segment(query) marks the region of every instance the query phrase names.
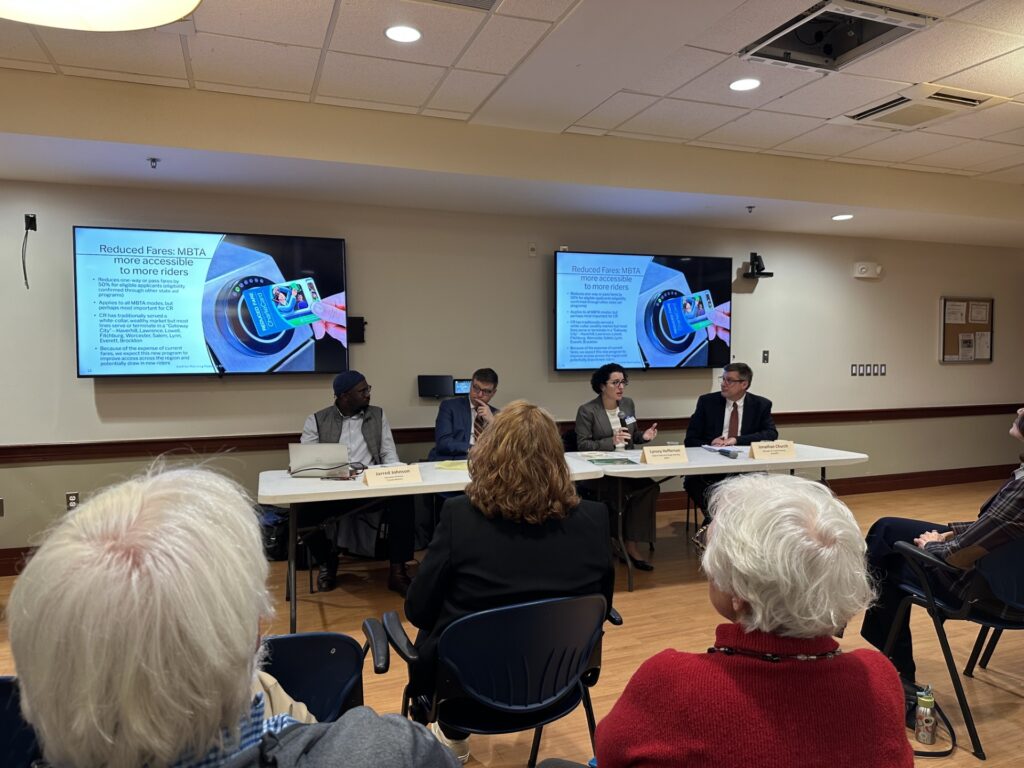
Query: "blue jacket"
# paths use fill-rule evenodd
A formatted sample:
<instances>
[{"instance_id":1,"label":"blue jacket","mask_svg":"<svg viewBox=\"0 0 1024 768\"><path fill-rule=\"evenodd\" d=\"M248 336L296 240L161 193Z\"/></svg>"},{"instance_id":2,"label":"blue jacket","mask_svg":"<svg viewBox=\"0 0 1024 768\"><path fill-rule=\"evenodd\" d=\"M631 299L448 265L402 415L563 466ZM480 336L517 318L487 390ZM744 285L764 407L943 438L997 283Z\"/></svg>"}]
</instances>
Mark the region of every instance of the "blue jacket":
<instances>
[{"instance_id":1,"label":"blue jacket","mask_svg":"<svg viewBox=\"0 0 1024 768\"><path fill-rule=\"evenodd\" d=\"M466 459L468 454L472 432L472 419L468 395L445 399L440 405L435 424L435 444L428 456L428 460L433 461ZM490 406L492 413L498 413L496 408Z\"/></svg>"},{"instance_id":2,"label":"blue jacket","mask_svg":"<svg viewBox=\"0 0 1024 768\"><path fill-rule=\"evenodd\" d=\"M701 396L698 400L694 413L691 417L684 441L687 447L696 447L709 443L715 438L721 436L726 409L726 400L720 392L713 392ZM742 419L736 444L743 446L756 441L777 439L778 433L771 415L772 404L769 399L747 392L745 396Z\"/></svg>"}]
</instances>

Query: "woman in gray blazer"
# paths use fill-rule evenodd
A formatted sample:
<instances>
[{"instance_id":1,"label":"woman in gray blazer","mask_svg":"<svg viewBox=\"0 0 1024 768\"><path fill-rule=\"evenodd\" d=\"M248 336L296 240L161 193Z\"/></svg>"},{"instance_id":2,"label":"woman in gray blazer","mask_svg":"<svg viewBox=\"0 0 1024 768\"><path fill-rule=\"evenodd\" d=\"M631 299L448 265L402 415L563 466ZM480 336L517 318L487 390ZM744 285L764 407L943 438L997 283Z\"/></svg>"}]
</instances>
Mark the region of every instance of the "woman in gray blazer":
<instances>
[{"instance_id":1,"label":"woman in gray blazer","mask_svg":"<svg viewBox=\"0 0 1024 768\"><path fill-rule=\"evenodd\" d=\"M578 450L583 451L613 451L649 442L657 436L657 423L642 431L636 418L633 401L623 395L629 379L625 371L618 363L609 363L596 370L591 376L591 385L597 397L581 405L577 411L575 427ZM637 569L648 571L654 568L640 553L637 542L644 541L653 543L655 538L655 506L661 488L650 479L630 479L624 481L624 492L633 499L625 512L623 525L626 553ZM615 508L618 496L618 478L604 478L594 484L600 496L611 508Z\"/></svg>"}]
</instances>

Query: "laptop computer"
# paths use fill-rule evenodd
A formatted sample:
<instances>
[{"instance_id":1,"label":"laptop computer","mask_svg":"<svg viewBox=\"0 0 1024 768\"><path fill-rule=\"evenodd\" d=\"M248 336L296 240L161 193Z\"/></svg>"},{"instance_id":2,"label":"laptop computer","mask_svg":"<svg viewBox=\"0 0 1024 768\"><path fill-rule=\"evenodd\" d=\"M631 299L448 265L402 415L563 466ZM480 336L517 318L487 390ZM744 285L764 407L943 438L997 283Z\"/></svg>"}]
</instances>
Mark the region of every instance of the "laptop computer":
<instances>
[{"instance_id":1,"label":"laptop computer","mask_svg":"<svg viewBox=\"0 0 1024 768\"><path fill-rule=\"evenodd\" d=\"M348 478L350 474L348 450L347 445L340 443L311 443L307 444L289 444L289 472L292 477L305 478Z\"/></svg>"}]
</instances>

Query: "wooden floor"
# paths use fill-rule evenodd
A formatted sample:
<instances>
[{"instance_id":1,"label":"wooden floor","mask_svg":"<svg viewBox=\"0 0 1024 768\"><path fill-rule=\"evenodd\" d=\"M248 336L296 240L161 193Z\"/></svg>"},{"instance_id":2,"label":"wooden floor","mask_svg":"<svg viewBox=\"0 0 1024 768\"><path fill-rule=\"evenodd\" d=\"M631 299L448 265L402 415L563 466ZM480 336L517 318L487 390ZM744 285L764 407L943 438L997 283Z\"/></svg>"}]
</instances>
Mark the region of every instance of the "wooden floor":
<instances>
[{"instance_id":1,"label":"wooden floor","mask_svg":"<svg viewBox=\"0 0 1024 768\"><path fill-rule=\"evenodd\" d=\"M656 571L639 575L634 593L625 592L625 568L620 566L615 604L625 620L623 627L609 627L605 638L602 677L592 694L598 720L608 712L639 663L666 647L701 653L710 644L718 619L708 602L705 580L699 572L697 558L684 529L681 513L659 513L658 546L652 558ZM987 670L978 670L975 679L963 679L991 768L1024 765L1024 635L1007 633ZM359 637L362 618L401 608L401 598L385 590L386 564L343 563L338 590L324 595L308 595L305 573L299 573L299 631L333 630ZM846 499L864 530L878 517L893 515L943 522L974 519L978 507L999 483L979 483L917 490L851 496ZM961 744L969 742L931 626L923 612L915 610L913 621L919 681L931 683L955 727ZM546 728L540 758L558 756L585 762L592 756L581 708L563 720ZM529 753L530 733L496 737L471 737L471 765L499 767L525 765ZM367 675L365 689L366 703L379 712L398 712L405 671L400 661L384 676ZM284 563L274 563L270 584L277 601L277 613L271 633L287 632L288 608L283 599ZM954 655L962 669L976 634L975 626L956 622L948 628ZM966 749L960 749L939 763L918 758L918 765L977 766L978 762ZM5 625L0 628L0 674L14 673ZM860 618L856 618L841 645L849 649L866 646L858 634ZM15 577L0 578L0 602L5 603Z\"/></svg>"}]
</instances>

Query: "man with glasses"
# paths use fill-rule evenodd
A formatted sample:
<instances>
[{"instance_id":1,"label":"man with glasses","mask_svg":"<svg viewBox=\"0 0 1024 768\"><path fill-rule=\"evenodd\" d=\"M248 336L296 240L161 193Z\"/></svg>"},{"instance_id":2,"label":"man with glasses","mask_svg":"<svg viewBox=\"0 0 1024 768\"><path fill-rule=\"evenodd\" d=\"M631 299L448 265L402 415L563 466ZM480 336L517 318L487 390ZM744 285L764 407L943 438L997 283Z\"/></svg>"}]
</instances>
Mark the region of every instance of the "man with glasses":
<instances>
[{"instance_id":1,"label":"man with glasses","mask_svg":"<svg viewBox=\"0 0 1024 768\"><path fill-rule=\"evenodd\" d=\"M492 421L498 410L489 404L498 388L498 375L492 368L481 368L473 373L468 397L449 398L441 403L435 423L435 444L427 458L431 461L466 459L470 448Z\"/></svg>"},{"instance_id":2,"label":"man with glasses","mask_svg":"<svg viewBox=\"0 0 1024 768\"><path fill-rule=\"evenodd\" d=\"M746 446L753 442L777 439L778 433L771 415L771 400L748 392L752 379L752 369L744 363L731 363L722 370L720 393L705 394L699 398L689 424L684 443L688 447L707 445L725 448L731 446ZM709 488L727 475L691 475L684 478L684 487L689 495L707 516L706 498Z\"/></svg>"},{"instance_id":3,"label":"man with glasses","mask_svg":"<svg viewBox=\"0 0 1024 768\"><path fill-rule=\"evenodd\" d=\"M371 387L361 373L351 369L337 375L333 381L334 404L307 417L300 439L302 443L343 443L347 446L350 463L365 466L400 463L389 424L382 408L370 405ZM405 564L413 558L414 538L413 496L393 496L382 501L381 526L386 526L391 567L387 587L405 597L410 581ZM318 587L322 592L335 589L338 563L337 545L329 541L322 529L305 537L306 544L319 565ZM363 504L362 500L323 502L301 505L298 520L300 526L318 525L328 518Z\"/></svg>"}]
</instances>

